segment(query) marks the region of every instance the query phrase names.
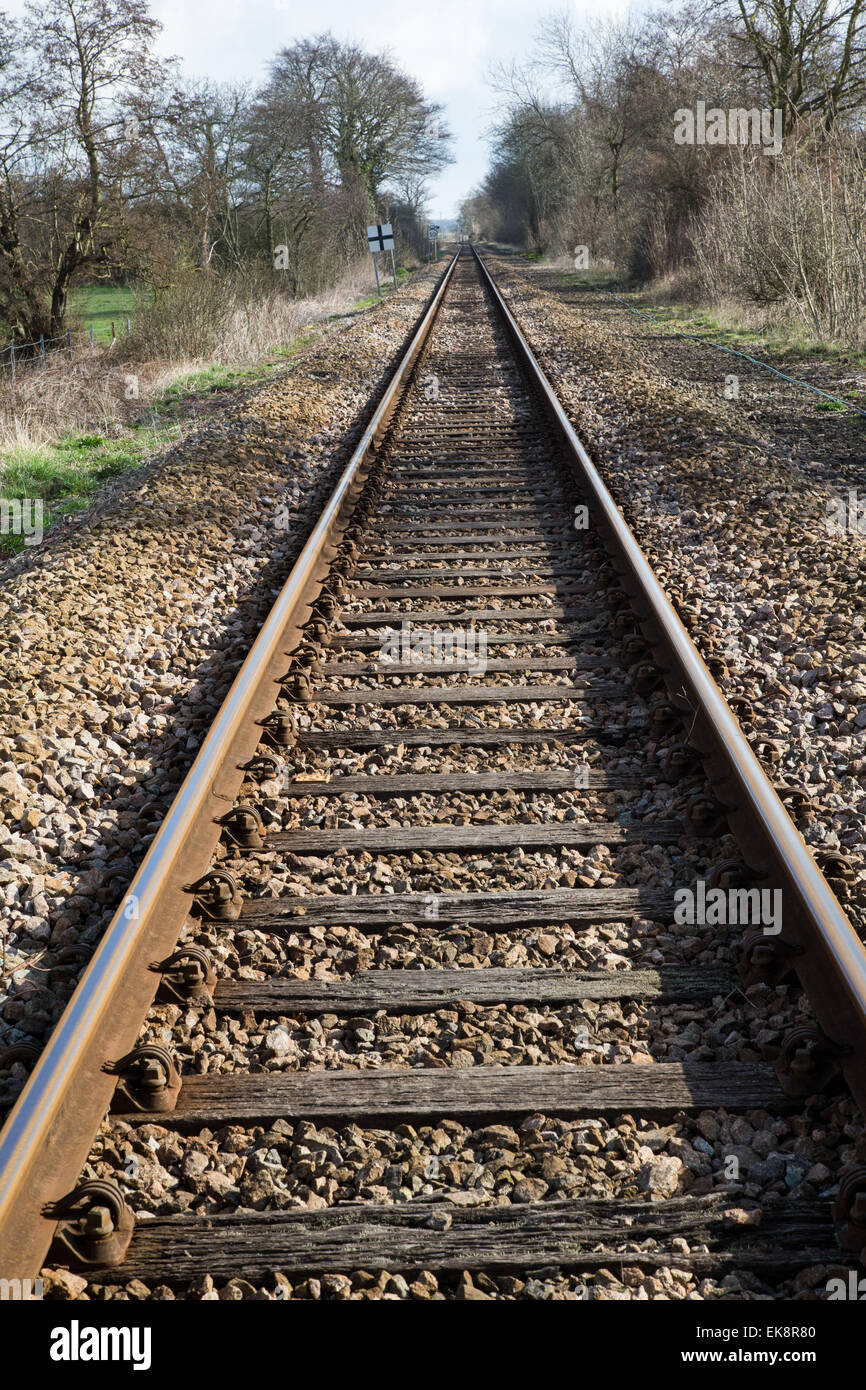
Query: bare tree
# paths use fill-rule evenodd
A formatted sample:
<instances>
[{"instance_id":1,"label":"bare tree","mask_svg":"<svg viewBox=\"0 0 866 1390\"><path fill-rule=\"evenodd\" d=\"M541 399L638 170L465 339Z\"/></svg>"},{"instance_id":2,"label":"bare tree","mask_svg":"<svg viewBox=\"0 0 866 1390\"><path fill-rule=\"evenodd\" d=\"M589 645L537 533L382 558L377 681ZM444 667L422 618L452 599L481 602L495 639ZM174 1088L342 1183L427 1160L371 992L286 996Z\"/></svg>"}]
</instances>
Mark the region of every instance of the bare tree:
<instances>
[{"instance_id":1,"label":"bare tree","mask_svg":"<svg viewBox=\"0 0 866 1390\"><path fill-rule=\"evenodd\" d=\"M357 45L339 42L329 33L282 50L273 63L271 81L261 98L278 114L291 101L307 147L311 180L314 188L336 183L347 193L358 192L373 212L385 186L419 174L427 176L448 163L450 135L442 123L440 107L426 100L418 84L395 66L387 56L369 54Z\"/></svg>"},{"instance_id":2,"label":"bare tree","mask_svg":"<svg viewBox=\"0 0 866 1390\"><path fill-rule=\"evenodd\" d=\"M192 256L199 267L208 272L215 263L238 267L243 257L239 223L239 200L243 197L242 174L252 97L245 84L219 84L202 79L176 83L170 90L154 92L148 106L141 111L146 137L141 143L142 166L148 169L148 184L152 199L161 197L170 205L176 221L186 227Z\"/></svg>"},{"instance_id":3,"label":"bare tree","mask_svg":"<svg viewBox=\"0 0 866 1390\"><path fill-rule=\"evenodd\" d=\"M734 25L730 35L739 66L745 72L760 77L768 104L783 111L786 129L791 127L801 118L818 114L828 131L839 118L861 109L866 95L866 0L728 0L725 12Z\"/></svg>"},{"instance_id":4,"label":"bare tree","mask_svg":"<svg viewBox=\"0 0 866 1390\"><path fill-rule=\"evenodd\" d=\"M160 25L147 13L145 0L44 0L28 5L30 44L5 71L7 85L0 95L3 129L0 145L0 207L3 314L21 336L62 332L70 284L84 270L96 271L114 263L116 242L122 239L124 205L129 194L130 134L122 112L163 76L150 48Z\"/></svg>"},{"instance_id":5,"label":"bare tree","mask_svg":"<svg viewBox=\"0 0 866 1390\"><path fill-rule=\"evenodd\" d=\"M95 279L146 279L158 294L183 281L185 292L201 273L245 272L249 262L289 271L267 291L320 291L359 253L359 227L365 217L387 206L400 207L400 228L408 226L423 207L426 178L449 160L449 137L438 107L385 55L374 55L326 34L282 50L263 89L178 78L174 62L157 62L152 49L160 26L148 11L148 0L28 0L27 21L19 24L0 15L0 321L20 342L62 334L70 287Z\"/></svg>"}]
</instances>

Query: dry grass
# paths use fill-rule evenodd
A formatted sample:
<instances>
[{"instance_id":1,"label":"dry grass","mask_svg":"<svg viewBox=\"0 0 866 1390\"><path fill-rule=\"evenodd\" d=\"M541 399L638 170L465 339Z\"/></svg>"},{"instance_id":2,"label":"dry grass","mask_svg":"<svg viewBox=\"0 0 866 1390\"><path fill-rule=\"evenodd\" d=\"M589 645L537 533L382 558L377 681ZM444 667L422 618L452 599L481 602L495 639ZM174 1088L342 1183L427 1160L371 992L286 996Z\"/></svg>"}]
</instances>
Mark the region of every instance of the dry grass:
<instances>
[{"instance_id":1,"label":"dry grass","mask_svg":"<svg viewBox=\"0 0 866 1390\"><path fill-rule=\"evenodd\" d=\"M862 197L866 178L866 157L859 141L840 131L827 136L812 132L811 137L791 142L776 159L768 161L752 149L737 149L723 168L693 229L692 244L706 294L716 303L732 295L752 302L799 326L802 333L815 341L833 341L858 349L866 336L866 203Z\"/></svg>"},{"instance_id":2,"label":"dry grass","mask_svg":"<svg viewBox=\"0 0 866 1390\"><path fill-rule=\"evenodd\" d=\"M331 317L348 312L372 288L369 257L351 267L333 289L309 299L292 300L256 276L228 278L192 277L158 305L141 312L131 336L120 341L114 349L75 350L71 360L62 352L49 357L46 367L21 365L13 385L8 369L0 372L0 455L40 448L72 433L112 434L162 399L173 384L196 372L219 366L248 367L276 354L287 355L300 340L314 335Z\"/></svg>"},{"instance_id":3,"label":"dry grass","mask_svg":"<svg viewBox=\"0 0 866 1390\"><path fill-rule=\"evenodd\" d=\"M671 308L682 311L686 309L704 317L710 317L716 328L758 336L768 332L776 339L802 339L803 335L799 325L776 305L772 310L743 296L727 295L710 296L695 266L684 266L654 278L648 285L640 287L640 303L649 306Z\"/></svg>"},{"instance_id":4,"label":"dry grass","mask_svg":"<svg viewBox=\"0 0 866 1390\"><path fill-rule=\"evenodd\" d=\"M132 336L122 344L122 350L141 361L229 363L236 365L257 361L270 352L289 346L302 332L334 315L346 311L370 286L370 264L361 262L351 267L333 288L311 299L293 300L274 281L274 274L258 269L219 277L192 273L158 302L139 313Z\"/></svg>"},{"instance_id":5,"label":"dry grass","mask_svg":"<svg viewBox=\"0 0 866 1390\"><path fill-rule=\"evenodd\" d=\"M706 337L721 336L730 344L748 349L750 345L772 352L846 359L852 352L844 340L817 332L785 303L769 306L755 302L744 295L724 294L713 296L696 276L695 268L687 266L661 275L640 288L638 305L646 309L662 311L662 321L680 330ZM854 356L859 356L855 345Z\"/></svg>"},{"instance_id":6,"label":"dry grass","mask_svg":"<svg viewBox=\"0 0 866 1390\"><path fill-rule=\"evenodd\" d=\"M110 434L150 401L155 400L179 372L152 363L120 365L109 357L108 351L99 349L92 355L86 351L74 353L72 360L52 361L43 369L35 368L19 371L14 386L7 381L0 385L0 454L36 449L66 435L84 432ZM125 394L138 390L138 397Z\"/></svg>"}]
</instances>

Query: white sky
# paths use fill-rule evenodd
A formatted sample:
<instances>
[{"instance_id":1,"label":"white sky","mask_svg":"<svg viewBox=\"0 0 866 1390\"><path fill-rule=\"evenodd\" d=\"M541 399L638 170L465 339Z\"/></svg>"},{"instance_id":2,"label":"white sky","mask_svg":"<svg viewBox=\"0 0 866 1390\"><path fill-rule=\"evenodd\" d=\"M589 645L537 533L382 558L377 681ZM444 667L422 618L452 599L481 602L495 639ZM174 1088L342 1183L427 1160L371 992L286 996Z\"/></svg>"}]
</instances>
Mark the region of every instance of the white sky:
<instances>
[{"instance_id":1,"label":"white sky","mask_svg":"<svg viewBox=\"0 0 866 1390\"><path fill-rule=\"evenodd\" d=\"M297 0L151 0L151 10L164 26L160 47L164 53L179 57L187 74L222 80L262 80L272 54L294 40L330 30L339 38L354 39L373 52L388 48L401 66L421 82L428 97L444 104L444 116L454 136L455 163L447 168L432 187L431 210L434 218L454 216L457 202L481 180L489 163L485 132L492 118L494 95L484 80L494 64L522 59L528 54L539 20L570 5L577 20L587 21L626 12L623 0L427 0L315 0L309 5ZM17 16L23 12L25 0L0 0L0 9Z\"/></svg>"}]
</instances>

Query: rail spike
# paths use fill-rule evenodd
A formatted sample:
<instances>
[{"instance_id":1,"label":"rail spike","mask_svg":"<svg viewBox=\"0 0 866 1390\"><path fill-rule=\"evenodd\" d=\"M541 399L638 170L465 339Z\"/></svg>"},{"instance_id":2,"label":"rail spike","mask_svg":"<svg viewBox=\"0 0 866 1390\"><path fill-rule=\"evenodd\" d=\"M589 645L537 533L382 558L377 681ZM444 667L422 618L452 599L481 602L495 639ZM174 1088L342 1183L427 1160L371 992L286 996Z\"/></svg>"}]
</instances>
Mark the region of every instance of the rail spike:
<instances>
[{"instance_id":1,"label":"rail spike","mask_svg":"<svg viewBox=\"0 0 866 1390\"><path fill-rule=\"evenodd\" d=\"M856 1165L842 1173L833 1214L842 1249L858 1253L861 1263L866 1263L866 1165Z\"/></svg>"},{"instance_id":2,"label":"rail spike","mask_svg":"<svg viewBox=\"0 0 866 1390\"><path fill-rule=\"evenodd\" d=\"M283 764L278 758L270 754L259 753L241 765L241 769L257 782L274 781L281 781L283 776Z\"/></svg>"},{"instance_id":3,"label":"rail spike","mask_svg":"<svg viewBox=\"0 0 866 1390\"><path fill-rule=\"evenodd\" d=\"M152 965L150 969L163 975L156 997L157 1003L170 1003L182 1005L197 1004L208 1008L213 1004L212 990L217 980L210 955L204 948L196 945L182 947L163 960Z\"/></svg>"},{"instance_id":4,"label":"rail spike","mask_svg":"<svg viewBox=\"0 0 866 1390\"><path fill-rule=\"evenodd\" d=\"M43 1214L50 1219L59 1220L46 1263L83 1269L118 1266L123 1262L133 1233L135 1221L134 1214L126 1204L121 1189L112 1180L87 1180L62 1198L44 1207Z\"/></svg>"},{"instance_id":5,"label":"rail spike","mask_svg":"<svg viewBox=\"0 0 866 1390\"><path fill-rule=\"evenodd\" d=\"M782 935L770 935L755 927L748 930L743 939L739 967L741 977L746 988L759 983L775 986L793 979L796 973L795 958L803 954L803 948L799 945L786 940L783 931Z\"/></svg>"},{"instance_id":6,"label":"rail spike","mask_svg":"<svg viewBox=\"0 0 866 1390\"><path fill-rule=\"evenodd\" d=\"M116 1062L106 1064L102 1070L120 1077L111 1105L111 1113L152 1112L166 1113L175 1109L182 1083L172 1055L165 1047L151 1043L137 1047Z\"/></svg>"},{"instance_id":7,"label":"rail spike","mask_svg":"<svg viewBox=\"0 0 866 1390\"><path fill-rule=\"evenodd\" d=\"M837 1044L816 1026L804 1025L790 1030L783 1039L780 1054L775 1064L775 1068L781 1088L790 1097L805 1098L829 1090L836 1090L842 1082L842 1061L851 1051Z\"/></svg>"},{"instance_id":8,"label":"rail spike","mask_svg":"<svg viewBox=\"0 0 866 1390\"><path fill-rule=\"evenodd\" d=\"M277 710L259 722L259 726L263 731L261 737L261 742L275 750L279 750L294 746L297 736L297 725L294 717L289 711Z\"/></svg>"},{"instance_id":9,"label":"rail spike","mask_svg":"<svg viewBox=\"0 0 866 1390\"><path fill-rule=\"evenodd\" d=\"M216 819L222 828L221 837L225 843L242 850L252 850L264 848L265 829L260 814L256 808L247 804L243 804L235 807L224 815Z\"/></svg>"},{"instance_id":10,"label":"rail spike","mask_svg":"<svg viewBox=\"0 0 866 1390\"><path fill-rule=\"evenodd\" d=\"M242 907L242 899L237 882L232 874L226 869L219 868L211 871L187 887L186 891L193 895L192 914L207 921L234 921L239 918Z\"/></svg>"}]
</instances>

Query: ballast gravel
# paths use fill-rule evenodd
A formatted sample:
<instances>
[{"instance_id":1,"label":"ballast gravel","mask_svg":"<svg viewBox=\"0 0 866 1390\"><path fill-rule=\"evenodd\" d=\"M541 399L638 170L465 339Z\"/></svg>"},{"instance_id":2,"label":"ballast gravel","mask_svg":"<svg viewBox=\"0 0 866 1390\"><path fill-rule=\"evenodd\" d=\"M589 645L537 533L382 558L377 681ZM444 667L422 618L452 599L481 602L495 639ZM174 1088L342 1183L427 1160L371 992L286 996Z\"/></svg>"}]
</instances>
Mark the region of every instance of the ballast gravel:
<instances>
[{"instance_id":1,"label":"ballast gravel","mask_svg":"<svg viewBox=\"0 0 866 1390\"><path fill-rule=\"evenodd\" d=\"M816 854L844 855L850 862L845 906L866 941L866 612L866 529L862 471L866 456L862 417L819 410L818 398L722 352L655 331L597 292L576 290L572 277L502 257L490 257L492 268L543 367L701 653L725 663L719 678L724 695L745 700L744 725L772 780L803 788L810 801L798 825ZM738 399L725 399L725 379L739 372L744 389ZM821 385L832 391L835 383L816 369Z\"/></svg>"},{"instance_id":2,"label":"ballast gravel","mask_svg":"<svg viewBox=\"0 0 866 1390\"><path fill-rule=\"evenodd\" d=\"M755 1204L814 1199L826 1190L831 1168L860 1154L850 1100L808 1106L801 1116L775 1117L762 1110L740 1115L711 1110L664 1125L623 1115L613 1119L568 1121L533 1113L514 1125L495 1124L473 1129L456 1121L384 1131L349 1125L341 1129L279 1119L269 1129L233 1125L184 1136L155 1124L132 1126L117 1118L105 1121L85 1172L89 1177L124 1175L125 1196L141 1222L152 1215L183 1212L202 1216L221 1210L323 1210L345 1200L378 1205L425 1200L441 1204L441 1229L450 1224L449 1208L520 1204L575 1198L645 1199L650 1204L675 1195L725 1194L731 1224L760 1226ZM623 1243L615 1254L615 1268L574 1276L552 1268L520 1275L436 1275L422 1270L407 1277L358 1271L291 1280L277 1270L266 1286L239 1279L216 1283L209 1275L187 1288L131 1282L88 1287L84 1276L48 1274L49 1296L63 1298L202 1299L467 1298L472 1288L491 1298L683 1299L824 1298L833 1267L814 1266L774 1287L746 1271L733 1271L718 1279L698 1277L686 1269L629 1265L628 1255L640 1249L644 1261L654 1242ZM688 1256L692 1249L680 1236L672 1241L673 1252Z\"/></svg>"},{"instance_id":3,"label":"ballast gravel","mask_svg":"<svg viewBox=\"0 0 866 1390\"><path fill-rule=\"evenodd\" d=\"M383 1131L278 1120L270 1128L234 1126L184 1136L158 1125L132 1125L112 1116L104 1124L83 1176L122 1178L128 1202L143 1223L156 1214L329 1208L340 1203L438 1202L447 1223L449 1207L524 1204L573 1197L661 1201L677 1195L725 1194L733 1224L759 1224L758 1203L830 1200L842 1166L865 1156L859 1121L851 1101L823 1098L793 1116L712 1111L662 1124L630 1117L568 1121L537 1115L475 1131L455 1121ZM564 1007L482 1006L463 1001L427 1014L373 1014L369 1017L226 1014L163 1005L152 1008L143 1038L172 1044L182 1071L202 1073L498 1065L645 1066L667 1061L771 1061L790 1026L809 1021L808 1005L795 992L735 987L707 1004L585 1001ZM577 930L560 926L489 933L461 925L396 924L376 934L350 927L305 927L301 916L295 929L272 935L241 923L188 927L186 937L209 947L218 975L252 980L289 972L296 978L337 979L364 969L512 966L625 969L650 964L735 965L739 934L640 919ZM680 1237L671 1244L685 1265L654 1268L628 1261L638 1248L624 1240L607 1269L580 1276L549 1268L522 1275L345 1272L294 1280L276 1270L267 1285L205 1277L189 1289L131 1281L101 1288L59 1271L49 1274L49 1297L98 1298L507 1300L824 1298L832 1268L814 1267L774 1287L736 1269L718 1279L698 1278L687 1269L690 1246ZM686 884L736 855L730 840L698 845L681 841L631 849L618 845L507 854L376 854L321 860L267 849L244 856L220 849L250 897L362 891L441 893L464 889ZM648 771L664 759L665 746L638 734L634 746L580 745L602 765L647 779L636 793L581 792L514 796L505 813L515 820L664 818L679 814L695 786L684 780L676 796ZM278 784L252 793L270 829L484 820L484 797L414 795L380 802L373 796L287 798ZM443 727L467 713L458 705L315 713L319 729ZM520 709L519 723L539 728L585 713L588 722L641 723L646 706L627 692L612 704L538 702ZM285 776L388 771L391 757L405 771L404 749L362 757L349 753L286 759ZM481 750L412 749L419 771L496 767L496 754ZM511 266L502 274L516 300L523 296L543 337L540 291ZM506 705L488 705L480 722L505 727L519 721ZM728 613L722 605L708 627L712 652L718 652ZM522 750L499 765L537 765L551 750ZM615 361L612 353L580 398L605 388ZM737 693L744 689L738 653L725 651ZM685 615L695 619L691 588L676 578ZM658 483L675 547L674 504ZM662 427L661 410L650 398L649 431ZM673 557L661 548L657 565L673 579ZM548 671L545 683L569 679Z\"/></svg>"},{"instance_id":4,"label":"ballast gravel","mask_svg":"<svg viewBox=\"0 0 866 1390\"><path fill-rule=\"evenodd\" d=\"M335 331L265 388L240 396L231 409L101 494L92 508L4 566L0 582L0 897L0 1047L22 1042L42 1044L118 903L342 466L440 271L425 267L383 305ZM19 1064L0 1072L0 1110L20 1085Z\"/></svg>"}]
</instances>

